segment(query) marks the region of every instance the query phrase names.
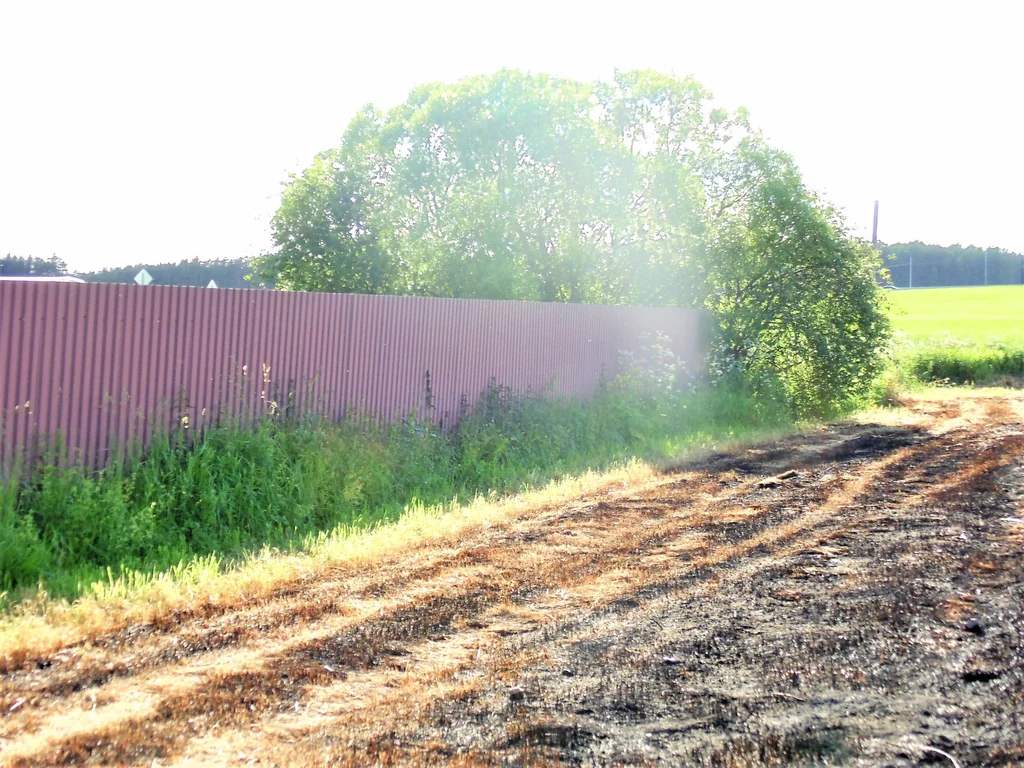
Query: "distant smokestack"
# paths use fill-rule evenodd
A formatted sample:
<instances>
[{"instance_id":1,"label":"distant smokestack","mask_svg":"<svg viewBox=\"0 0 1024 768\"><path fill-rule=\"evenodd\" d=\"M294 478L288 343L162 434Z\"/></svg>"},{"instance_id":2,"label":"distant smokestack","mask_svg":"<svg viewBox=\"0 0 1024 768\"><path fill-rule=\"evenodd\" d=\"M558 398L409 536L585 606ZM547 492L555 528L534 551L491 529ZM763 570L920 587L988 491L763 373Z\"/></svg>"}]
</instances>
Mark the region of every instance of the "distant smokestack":
<instances>
[{"instance_id":1,"label":"distant smokestack","mask_svg":"<svg viewBox=\"0 0 1024 768\"><path fill-rule=\"evenodd\" d=\"M873 246L877 245L878 221L879 203L876 199L874 202L874 210L872 234L872 244Z\"/></svg>"}]
</instances>

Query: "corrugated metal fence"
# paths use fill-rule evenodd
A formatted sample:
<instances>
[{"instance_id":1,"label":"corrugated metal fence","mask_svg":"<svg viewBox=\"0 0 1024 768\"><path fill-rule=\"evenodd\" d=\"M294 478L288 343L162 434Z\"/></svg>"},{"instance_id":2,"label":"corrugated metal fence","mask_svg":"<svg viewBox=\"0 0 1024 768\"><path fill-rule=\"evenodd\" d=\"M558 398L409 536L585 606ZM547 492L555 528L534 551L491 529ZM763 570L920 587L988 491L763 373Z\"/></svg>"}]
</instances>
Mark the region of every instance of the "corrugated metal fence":
<instances>
[{"instance_id":1,"label":"corrugated metal fence","mask_svg":"<svg viewBox=\"0 0 1024 768\"><path fill-rule=\"evenodd\" d=\"M258 414L273 411L314 411L337 421L354 412L390 420L415 412L448 424L493 381L518 391L540 391L550 383L556 392L589 397L603 371L614 376L620 351L638 349L643 334L665 333L676 351L691 367L700 365L699 314L688 310L514 302L94 284L0 282L0 467L37 450L42 438L59 435L64 445L88 465L103 464L112 446L187 422L192 430L228 415Z\"/></svg>"}]
</instances>

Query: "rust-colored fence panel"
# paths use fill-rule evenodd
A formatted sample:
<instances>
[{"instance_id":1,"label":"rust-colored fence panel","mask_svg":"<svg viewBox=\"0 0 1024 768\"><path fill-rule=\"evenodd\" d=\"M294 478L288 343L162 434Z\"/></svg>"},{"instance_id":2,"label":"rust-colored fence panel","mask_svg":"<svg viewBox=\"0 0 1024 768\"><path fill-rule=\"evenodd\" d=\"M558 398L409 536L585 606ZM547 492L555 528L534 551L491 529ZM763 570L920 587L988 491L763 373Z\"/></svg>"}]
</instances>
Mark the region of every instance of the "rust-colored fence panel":
<instances>
[{"instance_id":1,"label":"rust-colored fence panel","mask_svg":"<svg viewBox=\"0 0 1024 768\"><path fill-rule=\"evenodd\" d=\"M38 452L40 445L59 435L63 445L87 465L104 464L112 446L183 424L194 430L228 415L315 411L337 421L353 413L393 420L414 412L445 424L457 419L463 399L471 403L492 381L517 391L540 391L550 384L559 393L590 397L602 372L614 376L621 351L639 349L642 335L662 332L671 339L673 350L692 367L700 367L699 314L690 310L382 296L321 294L173 287L0 281L0 467Z\"/></svg>"}]
</instances>

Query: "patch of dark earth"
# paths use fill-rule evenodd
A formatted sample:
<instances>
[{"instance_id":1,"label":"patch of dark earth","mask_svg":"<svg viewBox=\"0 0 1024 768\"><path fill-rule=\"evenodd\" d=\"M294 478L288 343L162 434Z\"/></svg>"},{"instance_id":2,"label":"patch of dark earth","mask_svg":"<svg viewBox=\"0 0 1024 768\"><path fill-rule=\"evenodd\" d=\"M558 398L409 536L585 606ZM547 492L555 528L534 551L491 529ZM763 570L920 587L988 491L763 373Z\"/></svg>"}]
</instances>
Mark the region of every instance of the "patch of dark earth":
<instances>
[{"instance_id":1,"label":"patch of dark earth","mask_svg":"<svg viewBox=\"0 0 1024 768\"><path fill-rule=\"evenodd\" d=\"M770 765L855 765L908 766L926 764L1005 766L1024 765L1024 560L1020 544L1006 534L1024 496L1024 429L1017 423L982 432L955 431L939 437L898 430L868 430L819 447L826 470L839 475L854 463L908 446L921 446L879 473L853 501L839 508L826 526L798 532L790 545L808 539L808 548L778 558L765 551L740 560L745 572L730 579L726 562L713 589L693 590L701 572L618 602L611 608L502 641L507 657L541 648L544 662L484 691L441 702L425 718L418 736L443 741L453 754L491 755L495 764L668 765L721 766ZM733 467L725 457L712 457L714 471L766 472L785 456L744 457ZM798 505L801 489L789 501Z\"/></svg>"}]
</instances>

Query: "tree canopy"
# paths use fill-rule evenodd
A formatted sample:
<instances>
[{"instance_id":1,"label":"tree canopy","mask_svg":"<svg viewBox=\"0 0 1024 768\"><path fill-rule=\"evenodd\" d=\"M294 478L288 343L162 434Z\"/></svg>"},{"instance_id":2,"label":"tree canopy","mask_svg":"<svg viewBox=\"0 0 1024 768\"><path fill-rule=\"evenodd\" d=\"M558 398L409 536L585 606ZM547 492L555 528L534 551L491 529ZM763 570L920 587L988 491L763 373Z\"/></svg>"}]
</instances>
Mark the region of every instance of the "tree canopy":
<instances>
[{"instance_id":1,"label":"tree canopy","mask_svg":"<svg viewBox=\"0 0 1024 768\"><path fill-rule=\"evenodd\" d=\"M339 145L318 155L310 167L287 185L272 227L276 248L255 261L256 274L286 289L502 299L702 307L712 311L720 330L715 370L739 367L780 385L801 408L821 409L867 386L889 327L873 277L879 261L873 250L849 236L838 214L806 188L792 158L769 145L741 109L734 113L714 107L709 93L697 82L648 71L617 73L612 82L591 84L507 70L450 84L428 84L413 90L406 102L384 113L368 105L353 118Z\"/></svg>"}]
</instances>

